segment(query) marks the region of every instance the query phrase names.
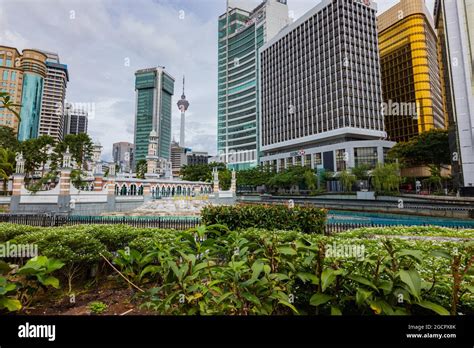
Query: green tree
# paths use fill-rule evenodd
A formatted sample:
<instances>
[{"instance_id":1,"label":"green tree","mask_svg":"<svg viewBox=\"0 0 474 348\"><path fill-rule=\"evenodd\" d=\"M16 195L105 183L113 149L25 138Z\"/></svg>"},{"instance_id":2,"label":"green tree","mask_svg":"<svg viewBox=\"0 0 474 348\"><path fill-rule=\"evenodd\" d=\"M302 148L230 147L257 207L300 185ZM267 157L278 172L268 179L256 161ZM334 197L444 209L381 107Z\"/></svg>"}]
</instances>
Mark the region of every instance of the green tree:
<instances>
[{"instance_id":1,"label":"green tree","mask_svg":"<svg viewBox=\"0 0 474 348\"><path fill-rule=\"evenodd\" d=\"M397 144L389 151L388 155L389 159L397 159L402 167L433 165L441 169L441 165L451 163L451 154L449 148L448 130L433 129L422 133L407 142L402 142Z\"/></svg>"},{"instance_id":2,"label":"green tree","mask_svg":"<svg viewBox=\"0 0 474 348\"><path fill-rule=\"evenodd\" d=\"M17 108L22 107L20 106L22 105L13 103L10 96L7 92L0 91L0 110L5 109L6 109L14 114L18 119L18 124L20 121L20 116L18 110L17 112Z\"/></svg>"},{"instance_id":3,"label":"green tree","mask_svg":"<svg viewBox=\"0 0 474 348\"><path fill-rule=\"evenodd\" d=\"M195 181L212 182L213 178L212 172L215 167L219 172L227 170L225 163L216 162L208 164L204 164L189 166L186 165L181 168L180 173L182 179L189 181ZM224 177L228 174L224 174ZM230 188L230 181L229 186Z\"/></svg>"},{"instance_id":4,"label":"green tree","mask_svg":"<svg viewBox=\"0 0 474 348\"><path fill-rule=\"evenodd\" d=\"M220 189L225 190L229 190L231 185L231 178L232 174L230 170L226 168L223 169L219 170L218 171L219 183Z\"/></svg>"},{"instance_id":5,"label":"green tree","mask_svg":"<svg viewBox=\"0 0 474 348\"><path fill-rule=\"evenodd\" d=\"M401 181L401 178L399 172L399 167L397 163L383 164L379 163L376 167L371 174L372 179L372 183L374 187L376 192L380 194L385 193L398 192Z\"/></svg>"},{"instance_id":6,"label":"green tree","mask_svg":"<svg viewBox=\"0 0 474 348\"><path fill-rule=\"evenodd\" d=\"M344 192L348 192L352 191L352 188L355 183L357 179L355 175L346 170L342 170L344 171L339 172L338 176L344 190Z\"/></svg>"},{"instance_id":7,"label":"green tree","mask_svg":"<svg viewBox=\"0 0 474 348\"><path fill-rule=\"evenodd\" d=\"M147 171L147 161L143 159L140 159L136 164L136 174L137 178L142 179L144 179Z\"/></svg>"},{"instance_id":8,"label":"green tree","mask_svg":"<svg viewBox=\"0 0 474 348\"><path fill-rule=\"evenodd\" d=\"M243 186L256 188L258 186L266 185L271 178L276 174L271 166L267 165L268 166L259 166L245 170L239 171L236 173L237 185L239 186Z\"/></svg>"},{"instance_id":9,"label":"green tree","mask_svg":"<svg viewBox=\"0 0 474 348\"><path fill-rule=\"evenodd\" d=\"M212 170L208 164L200 164L198 165L189 166L187 165L183 166L180 171L180 174L183 180L192 181L199 181L210 182L212 179Z\"/></svg>"},{"instance_id":10,"label":"green tree","mask_svg":"<svg viewBox=\"0 0 474 348\"><path fill-rule=\"evenodd\" d=\"M5 126L0 126L0 147L6 149L8 149L16 153L19 149L20 144L14 131L12 128Z\"/></svg>"},{"instance_id":11,"label":"green tree","mask_svg":"<svg viewBox=\"0 0 474 348\"><path fill-rule=\"evenodd\" d=\"M42 169L42 176L46 175L45 174L45 166L48 161L54 157L49 154L49 149L55 145L55 141L51 136L43 135L38 138L29 139L22 142L20 148L23 154L25 161L25 171L28 173L33 174L35 170Z\"/></svg>"},{"instance_id":12,"label":"green tree","mask_svg":"<svg viewBox=\"0 0 474 348\"><path fill-rule=\"evenodd\" d=\"M369 176L367 172L371 169L369 165L361 165L351 169L352 174L354 174L357 180L367 180Z\"/></svg>"},{"instance_id":13,"label":"green tree","mask_svg":"<svg viewBox=\"0 0 474 348\"><path fill-rule=\"evenodd\" d=\"M294 166L273 175L267 182L268 186L274 189L283 189L288 190L297 185L300 189L313 190L316 188L316 178L313 171L311 168L299 166Z\"/></svg>"},{"instance_id":14,"label":"green tree","mask_svg":"<svg viewBox=\"0 0 474 348\"><path fill-rule=\"evenodd\" d=\"M15 164L15 153L9 149L4 148L0 148L0 178L2 179L3 183L3 192L7 192L7 187L8 181L11 176L14 172Z\"/></svg>"},{"instance_id":15,"label":"green tree","mask_svg":"<svg viewBox=\"0 0 474 348\"><path fill-rule=\"evenodd\" d=\"M85 133L81 133L76 135L69 134L65 137L63 141L59 142L56 146L55 151L55 162L57 166L61 166L63 155L68 148L74 161L79 169L85 169L86 160L92 157L93 149L93 144L91 139L89 135Z\"/></svg>"}]
</instances>

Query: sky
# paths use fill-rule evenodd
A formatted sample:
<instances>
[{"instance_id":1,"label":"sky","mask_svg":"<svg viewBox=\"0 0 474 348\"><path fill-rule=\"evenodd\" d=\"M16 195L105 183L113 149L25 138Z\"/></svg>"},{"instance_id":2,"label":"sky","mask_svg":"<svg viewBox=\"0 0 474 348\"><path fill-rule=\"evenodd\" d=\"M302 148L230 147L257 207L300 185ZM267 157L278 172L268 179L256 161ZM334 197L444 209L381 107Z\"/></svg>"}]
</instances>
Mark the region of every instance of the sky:
<instances>
[{"instance_id":1,"label":"sky","mask_svg":"<svg viewBox=\"0 0 474 348\"><path fill-rule=\"evenodd\" d=\"M88 132L95 141L99 141L103 146L103 158L111 161L112 143L123 141L133 142L135 106L134 73L139 69L162 66L176 79L173 103L172 136L179 140L180 113L176 105L182 90L182 76L186 75L186 95L190 105L186 115L186 145L196 151L206 151L212 155L216 154L217 112L217 17L225 11L226 0L0 0L0 45L12 46L19 49L34 48L58 53L62 64L67 64L70 78L67 89L66 100L73 103L80 103L87 106L90 114ZM295 20L320 2L319 0L288 0L290 15ZM249 9L258 5L261 0L231 0L235 5ZM395 4L398 0L378 0L379 14ZM426 0L431 12L434 0Z\"/></svg>"}]
</instances>

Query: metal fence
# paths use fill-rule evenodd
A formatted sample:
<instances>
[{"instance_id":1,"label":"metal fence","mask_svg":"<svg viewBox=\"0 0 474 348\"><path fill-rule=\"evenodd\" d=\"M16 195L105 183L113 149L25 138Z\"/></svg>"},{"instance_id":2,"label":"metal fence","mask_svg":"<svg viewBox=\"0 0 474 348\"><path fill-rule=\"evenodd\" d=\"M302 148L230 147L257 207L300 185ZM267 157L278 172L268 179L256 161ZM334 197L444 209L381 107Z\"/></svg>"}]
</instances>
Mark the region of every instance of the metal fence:
<instances>
[{"instance_id":1,"label":"metal fence","mask_svg":"<svg viewBox=\"0 0 474 348\"><path fill-rule=\"evenodd\" d=\"M468 229L473 229L473 226L454 225L446 226L440 226L428 224L409 225L403 224L398 225L394 224L386 224L364 223L327 223L325 226L325 234L330 235L350 230L360 228L366 228L373 227L377 228L392 227L396 227L419 226L426 226L424 227L432 226L448 228L459 230Z\"/></svg>"},{"instance_id":2,"label":"metal fence","mask_svg":"<svg viewBox=\"0 0 474 348\"><path fill-rule=\"evenodd\" d=\"M119 217L97 216L84 216L42 215L22 215L0 214L0 222L5 222L26 225L44 227L48 227L69 226L87 224L119 224L142 228L156 228L184 230L198 226L201 222L200 217L131 217L123 216ZM371 227L397 227L409 226L405 224L398 225L394 224L357 223L347 222L330 222L325 224L325 234L329 235L346 231L358 228ZM459 224L460 225L439 226L456 229L473 229L473 226L466 226ZM417 226L434 226L429 224L420 224Z\"/></svg>"},{"instance_id":3,"label":"metal fence","mask_svg":"<svg viewBox=\"0 0 474 348\"><path fill-rule=\"evenodd\" d=\"M128 225L141 228L158 228L184 230L198 226L200 223L200 218L178 217L158 217L142 218L132 217L82 216L62 216L58 215L54 216L46 215L14 215L4 214L0 216L0 222L5 222L17 224L44 227L48 227L69 226L87 224L119 224Z\"/></svg>"}]
</instances>

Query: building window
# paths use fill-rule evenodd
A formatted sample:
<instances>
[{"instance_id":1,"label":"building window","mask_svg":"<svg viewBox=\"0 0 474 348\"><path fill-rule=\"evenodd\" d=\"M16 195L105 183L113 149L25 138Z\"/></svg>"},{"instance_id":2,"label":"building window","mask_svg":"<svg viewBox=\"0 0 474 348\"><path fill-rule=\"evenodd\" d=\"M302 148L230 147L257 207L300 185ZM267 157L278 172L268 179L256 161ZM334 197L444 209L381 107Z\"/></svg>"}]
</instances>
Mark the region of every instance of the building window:
<instances>
[{"instance_id":1,"label":"building window","mask_svg":"<svg viewBox=\"0 0 474 348\"><path fill-rule=\"evenodd\" d=\"M336 171L342 171L346 170L345 151L346 153L345 149L338 149L340 150L336 150Z\"/></svg>"},{"instance_id":2,"label":"building window","mask_svg":"<svg viewBox=\"0 0 474 348\"><path fill-rule=\"evenodd\" d=\"M356 148L354 149L355 161L355 166L358 167L363 166L367 166L372 169L376 166L378 158L377 152L377 148L375 147L366 147L362 148Z\"/></svg>"},{"instance_id":3,"label":"building window","mask_svg":"<svg viewBox=\"0 0 474 348\"><path fill-rule=\"evenodd\" d=\"M288 157L286 161L287 165L286 166L287 168L291 168L293 165L293 157Z\"/></svg>"},{"instance_id":4,"label":"building window","mask_svg":"<svg viewBox=\"0 0 474 348\"><path fill-rule=\"evenodd\" d=\"M310 155L305 155L305 161L304 166L307 167L311 167L311 155L309 154Z\"/></svg>"},{"instance_id":5,"label":"building window","mask_svg":"<svg viewBox=\"0 0 474 348\"><path fill-rule=\"evenodd\" d=\"M285 159L280 159L279 168L279 170L284 170L285 168Z\"/></svg>"},{"instance_id":6,"label":"building window","mask_svg":"<svg viewBox=\"0 0 474 348\"><path fill-rule=\"evenodd\" d=\"M322 157L321 153L317 153L313 155L314 157L314 164L315 166L320 165L322 165Z\"/></svg>"},{"instance_id":7,"label":"building window","mask_svg":"<svg viewBox=\"0 0 474 348\"><path fill-rule=\"evenodd\" d=\"M301 164L302 160L301 162L302 157L300 156L296 156L295 159L295 166L301 166Z\"/></svg>"}]
</instances>

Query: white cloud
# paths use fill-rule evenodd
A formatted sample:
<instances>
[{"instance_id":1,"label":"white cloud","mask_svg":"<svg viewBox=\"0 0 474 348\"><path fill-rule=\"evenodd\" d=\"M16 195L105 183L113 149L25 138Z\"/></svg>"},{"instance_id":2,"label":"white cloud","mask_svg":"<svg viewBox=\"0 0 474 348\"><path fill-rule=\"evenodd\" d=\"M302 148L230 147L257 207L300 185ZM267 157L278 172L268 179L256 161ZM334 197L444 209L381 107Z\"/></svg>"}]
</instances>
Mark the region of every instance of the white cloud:
<instances>
[{"instance_id":1,"label":"white cloud","mask_svg":"<svg viewBox=\"0 0 474 348\"><path fill-rule=\"evenodd\" d=\"M104 147L104 152L110 156L112 143L120 141L133 141L134 105L135 101L134 72L139 69L163 65L176 79L173 107L173 135L179 140L179 126L180 114L175 104L180 97L182 75L186 74L186 94L190 104L187 116L187 144L195 149L216 153L217 84L217 17L225 11L225 0L5 0L0 0L0 44L13 46L19 49L36 48L57 52L62 62L68 65L70 78L67 93L67 101L93 103L96 107L96 117L89 122L90 134L101 142ZM289 6L297 18L317 4L317 0L288 0ZM260 0L234 0L249 8L257 6ZM380 9L388 9L396 0L378 1Z\"/></svg>"}]
</instances>

